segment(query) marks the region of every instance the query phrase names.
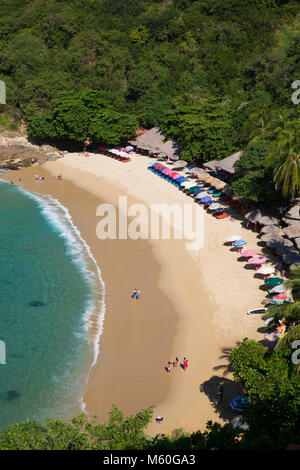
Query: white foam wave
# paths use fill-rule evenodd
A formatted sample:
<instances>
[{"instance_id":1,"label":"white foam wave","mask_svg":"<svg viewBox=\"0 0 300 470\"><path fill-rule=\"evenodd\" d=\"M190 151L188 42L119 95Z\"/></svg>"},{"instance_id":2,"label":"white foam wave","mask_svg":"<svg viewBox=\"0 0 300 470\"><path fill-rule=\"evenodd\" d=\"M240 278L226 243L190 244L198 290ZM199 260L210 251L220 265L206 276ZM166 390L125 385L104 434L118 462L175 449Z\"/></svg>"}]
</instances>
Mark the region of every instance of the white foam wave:
<instances>
[{"instance_id":1,"label":"white foam wave","mask_svg":"<svg viewBox=\"0 0 300 470\"><path fill-rule=\"evenodd\" d=\"M100 352L99 340L103 330L105 315L105 286L100 269L86 241L83 239L79 230L74 224L71 216L67 208L62 205L58 200L49 195L42 195L30 192L20 187L15 187L37 203L41 212L51 225L59 236L65 240L66 252L81 271L89 284L94 294L93 298L88 301L83 314L83 326L85 333L92 342L93 355L89 371L85 379L88 380L89 374L92 368L96 363ZM82 411L86 413L86 406L81 396L80 405ZM90 327L93 326L93 334L91 337ZM76 336L81 335L77 331Z\"/></svg>"}]
</instances>

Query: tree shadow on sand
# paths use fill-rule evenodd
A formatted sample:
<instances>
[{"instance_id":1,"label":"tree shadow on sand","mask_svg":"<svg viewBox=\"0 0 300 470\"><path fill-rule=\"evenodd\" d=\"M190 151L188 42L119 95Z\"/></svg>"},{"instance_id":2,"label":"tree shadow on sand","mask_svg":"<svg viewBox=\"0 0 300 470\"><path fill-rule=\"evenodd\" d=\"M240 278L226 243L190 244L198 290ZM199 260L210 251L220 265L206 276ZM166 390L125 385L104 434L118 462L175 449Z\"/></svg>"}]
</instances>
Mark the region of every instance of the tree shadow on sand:
<instances>
[{"instance_id":1,"label":"tree shadow on sand","mask_svg":"<svg viewBox=\"0 0 300 470\"><path fill-rule=\"evenodd\" d=\"M230 406L230 402L237 396L242 394L242 388L241 384L227 378L218 376L214 376L200 385L199 389L201 393L205 393L209 399L214 409L221 419L230 420L235 414Z\"/></svg>"},{"instance_id":2,"label":"tree shadow on sand","mask_svg":"<svg viewBox=\"0 0 300 470\"><path fill-rule=\"evenodd\" d=\"M222 376L214 375L208 380L201 384L199 388L200 392L206 394L219 417L225 420L230 420L235 414L230 406L230 402L237 396L242 394L242 385L227 377L226 376L233 373L233 369L231 359L232 348L223 348L220 358L224 360L225 363L214 367L215 372L222 370ZM242 343L237 343L237 345Z\"/></svg>"}]
</instances>

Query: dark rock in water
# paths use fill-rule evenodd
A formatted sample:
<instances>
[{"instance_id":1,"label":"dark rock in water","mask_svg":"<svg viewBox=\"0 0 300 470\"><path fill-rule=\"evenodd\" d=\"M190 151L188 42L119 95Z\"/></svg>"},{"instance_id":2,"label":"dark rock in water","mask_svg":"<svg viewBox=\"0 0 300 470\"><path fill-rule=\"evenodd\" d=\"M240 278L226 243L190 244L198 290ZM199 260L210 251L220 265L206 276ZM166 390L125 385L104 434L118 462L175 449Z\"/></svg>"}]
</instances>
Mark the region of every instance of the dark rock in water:
<instances>
[{"instance_id":1,"label":"dark rock in water","mask_svg":"<svg viewBox=\"0 0 300 470\"><path fill-rule=\"evenodd\" d=\"M9 390L3 394L3 399L7 401L11 401L20 398L21 394L15 390Z\"/></svg>"},{"instance_id":2,"label":"dark rock in water","mask_svg":"<svg viewBox=\"0 0 300 470\"><path fill-rule=\"evenodd\" d=\"M40 301L39 301L34 300L30 302L29 305L29 306L34 307L41 307L45 305L45 303Z\"/></svg>"}]
</instances>

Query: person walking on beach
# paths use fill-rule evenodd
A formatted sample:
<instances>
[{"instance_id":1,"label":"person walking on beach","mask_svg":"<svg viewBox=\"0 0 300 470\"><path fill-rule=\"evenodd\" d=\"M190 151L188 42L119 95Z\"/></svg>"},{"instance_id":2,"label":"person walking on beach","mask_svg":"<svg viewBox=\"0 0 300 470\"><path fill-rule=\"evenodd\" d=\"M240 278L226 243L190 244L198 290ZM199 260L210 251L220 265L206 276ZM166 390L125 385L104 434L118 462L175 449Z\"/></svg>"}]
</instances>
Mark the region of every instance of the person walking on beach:
<instances>
[{"instance_id":1,"label":"person walking on beach","mask_svg":"<svg viewBox=\"0 0 300 470\"><path fill-rule=\"evenodd\" d=\"M178 365L179 360L178 357L176 357L175 362L175 367L179 366Z\"/></svg>"},{"instance_id":2,"label":"person walking on beach","mask_svg":"<svg viewBox=\"0 0 300 470\"><path fill-rule=\"evenodd\" d=\"M171 362L169 361L167 366L167 370L170 375L171 372Z\"/></svg>"},{"instance_id":3,"label":"person walking on beach","mask_svg":"<svg viewBox=\"0 0 300 470\"><path fill-rule=\"evenodd\" d=\"M137 301L140 297L140 290L138 289L136 293L135 299L136 297Z\"/></svg>"},{"instance_id":4,"label":"person walking on beach","mask_svg":"<svg viewBox=\"0 0 300 470\"><path fill-rule=\"evenodd\" d=\"M188 360L185 358L184 357L183 366L184 371L187 369L188 365Z\"/></svg>"},{"instance_id":5,"label":"person walking on beach","mask_svg":"<svg viewBox=\"0 0 300 470\"><path fill-rule=\"evenodd\" d=\"M137 294L137 289L134 289L132 293L131 298L135 298Z\"/></svg>"}]
</instances>

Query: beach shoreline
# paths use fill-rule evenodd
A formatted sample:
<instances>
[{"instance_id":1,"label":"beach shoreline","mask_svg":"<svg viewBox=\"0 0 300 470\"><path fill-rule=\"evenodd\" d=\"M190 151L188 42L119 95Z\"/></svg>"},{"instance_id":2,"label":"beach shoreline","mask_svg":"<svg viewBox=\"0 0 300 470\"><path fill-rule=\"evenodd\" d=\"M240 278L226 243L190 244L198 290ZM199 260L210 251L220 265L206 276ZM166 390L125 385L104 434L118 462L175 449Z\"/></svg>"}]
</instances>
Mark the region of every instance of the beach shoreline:
<instances>
[{"instance_id":1,"label":"beach shoreline","mask_svg":"<svg viewBox=\"0 0 300 470\"><path fill-rule=\"evenodd\" d=\"M185 203L192 200L146 170L148 158L134 156L129 164L124 164L103 156L92 155L88 159L81 154L70 154L62 159L39 166L9 173L5 178L18 184L18 178L22 179L21 185L26 189L39 193L50 194L67 207L83 238L88 244L100 268L106 287L106 314L103 333L100 338L100 352L97 363L92 369L84 395L85 409L90 416L97 415L102 421L114 402L125 413L135 413L148 406L155 405L155 415L164 416L163 424L151 423L146 430L151 434L171 432L178 427L190 432L203 429L208 420L221 422L228 419L229 411L221 412L215 400L218 384L225 384L225 409L234 387L228 367L230 349L246 336L257 340L263 337L257 330L264 325L260 318L244 315L248 309L260 306L265 295L259 288L260 282L237 261L237 254L224 245L224 239L237 232L245 236L253 248L257 247L257 235L241 226L239 218L219 221L205 213L205 245L194 259L187 253L183 240L105 240L100 243L96 235L96 207L102 201L117 206L119 195L127 195L129 203L142 202L148 205L156 201ZM190 359L187 371L172 368L170 376L165 371L166 362L175 360L177 355L182 363L183 357ZM130 300L130 292L135 288L141 288L142 294L140 301ZM34 181L35 172L45 174L45 181ZM63 181L57 181L57 173L63 173ZM139 180L133 185L133 177Z\"/></svg>"}]
</instances>

